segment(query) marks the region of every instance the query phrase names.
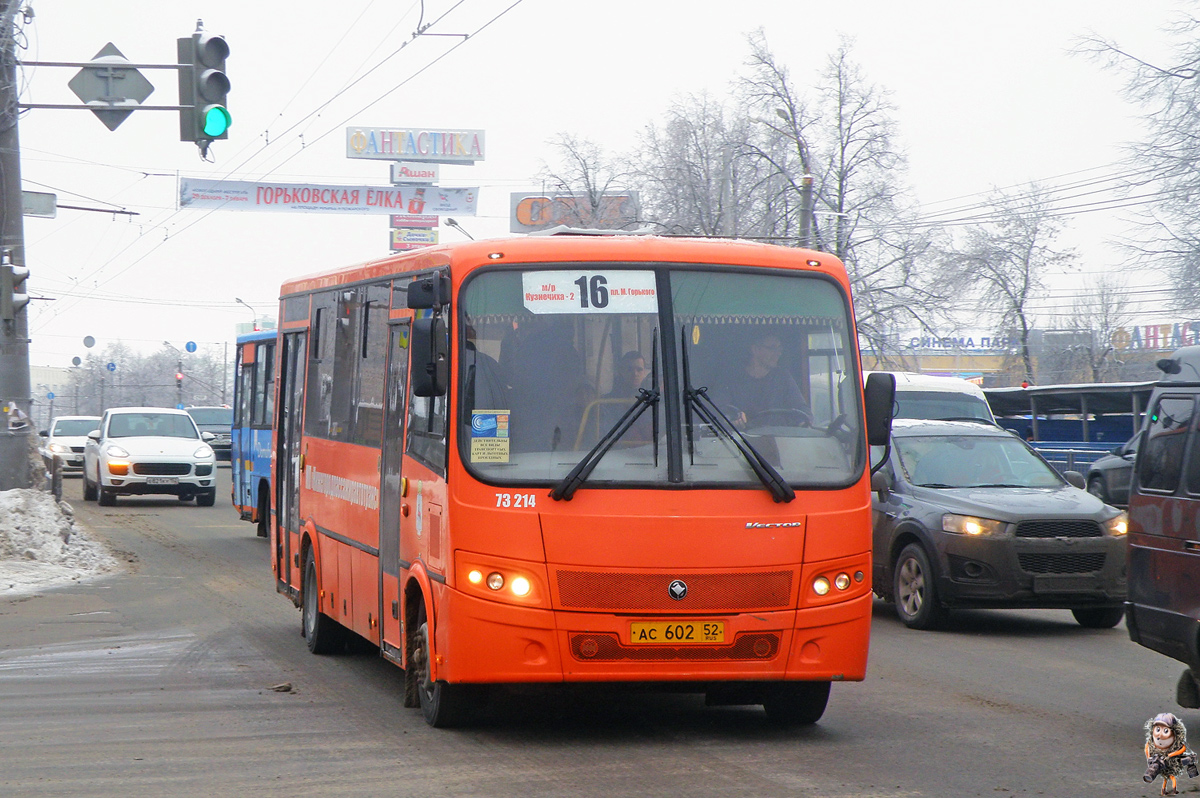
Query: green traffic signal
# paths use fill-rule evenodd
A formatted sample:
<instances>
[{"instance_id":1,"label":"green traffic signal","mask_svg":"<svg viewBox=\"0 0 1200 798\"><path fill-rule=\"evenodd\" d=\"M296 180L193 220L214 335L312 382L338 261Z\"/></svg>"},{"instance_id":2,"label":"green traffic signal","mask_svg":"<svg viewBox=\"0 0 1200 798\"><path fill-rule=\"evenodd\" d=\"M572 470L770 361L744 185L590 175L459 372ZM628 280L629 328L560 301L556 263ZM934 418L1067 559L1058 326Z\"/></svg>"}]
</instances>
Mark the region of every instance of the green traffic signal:
<instances>
[{"instance_id":1,"label":"green traffic signal","mask_svg":"<svg viewBox=\"0 0 1200 798\"><path fill-rule=\"evenodd\" d=\"M220 105L205 107L202 128L204 135L213 138L219 137L226 133L231 123L231 116L226 108Z\"/></svg>"},{"instance_id":2,"label":"green traffic signal","mask_svg":"<svg viewBox=\"0 0 1200 798\"><path fill-rule=\"evenodd\" d=\"M223 36L206 33L198 21L196 30L190 37L177 39L179 74L180 117L180 140L197 143L203 157L210 143L216 139L226 139L232 119L227 107L227 96L230 89L230 81L224 69L230 49Z\"/></svg>"}]
</instances>

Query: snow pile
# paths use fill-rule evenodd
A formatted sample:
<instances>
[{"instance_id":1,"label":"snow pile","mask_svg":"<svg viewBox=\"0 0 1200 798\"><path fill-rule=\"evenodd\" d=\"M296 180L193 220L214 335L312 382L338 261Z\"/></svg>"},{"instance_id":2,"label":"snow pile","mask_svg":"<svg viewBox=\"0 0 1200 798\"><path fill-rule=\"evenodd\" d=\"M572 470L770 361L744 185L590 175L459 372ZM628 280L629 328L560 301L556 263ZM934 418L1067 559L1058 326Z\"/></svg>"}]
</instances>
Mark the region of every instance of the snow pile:
<instances>
[{"instance_id":1,"label":"snow pile","mask_svg":"<svg viewBox=\"0 0 1200 798\"><path fill-rule=\"evenodd\" d=\"M117 570L119 563L102 544L89 538L83 530L75 526L72 509L69 504L56 501L51 493L33 489L0 490L0 597L28 594L43 588L58 586L84 580Z\"/></svg>"}]
</instances>

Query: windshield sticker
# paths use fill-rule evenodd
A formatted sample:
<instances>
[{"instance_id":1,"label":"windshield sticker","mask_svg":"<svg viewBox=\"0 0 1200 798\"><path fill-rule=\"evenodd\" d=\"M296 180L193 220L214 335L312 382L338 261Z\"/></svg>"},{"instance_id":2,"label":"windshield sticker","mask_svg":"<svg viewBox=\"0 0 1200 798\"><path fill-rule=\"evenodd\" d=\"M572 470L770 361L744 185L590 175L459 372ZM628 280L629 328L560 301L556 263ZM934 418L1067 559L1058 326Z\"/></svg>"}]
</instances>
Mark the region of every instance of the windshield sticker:
<instances>
[{"instance_id":1,"label":"windshield sticker","mask_svg":"<svg viewBox=\"0 0 1200 798\"><path fill-rule=\"evenodd\" d=\"M482 463L509 463L509 410L474 410L471 419L471 437L470 454L471 462Z\"/></svg>"},{"instance_id":2,"label":"windshield sticker","mask_svg":"<svg viewBox=\"0 0 1200 798\"><path fill-rule=\"evenodd\" d=\"M650 271L634 271L616 270L608 271L583 270L579 271L548 271L526 272L522 274L524 308L536 314L617 313L657 313L657 293L654 273Z\"/></svg>"}]
</instances>

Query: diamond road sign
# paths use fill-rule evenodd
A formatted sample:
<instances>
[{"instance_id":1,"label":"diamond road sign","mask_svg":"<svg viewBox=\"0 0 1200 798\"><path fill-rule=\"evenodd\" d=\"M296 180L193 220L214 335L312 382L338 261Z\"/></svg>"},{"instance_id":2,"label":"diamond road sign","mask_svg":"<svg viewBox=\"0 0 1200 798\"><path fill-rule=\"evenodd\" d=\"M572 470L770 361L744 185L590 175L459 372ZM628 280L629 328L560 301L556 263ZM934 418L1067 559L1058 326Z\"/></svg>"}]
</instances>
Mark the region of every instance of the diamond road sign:
<instances>
[{"instance_id":1,"label":"diamond road sign","mask_svg":"<svg viewBox=\"0 0 1200 798\"><path fill-rule=\"evenodd\" d=\"M114 130L147 99L155 88L137 69L130 66L128 61L111 41L99 51L89 64L72 78L68 85L78 98L92 109L95 114L110 130Z\"/></svg>"}]
</instances>

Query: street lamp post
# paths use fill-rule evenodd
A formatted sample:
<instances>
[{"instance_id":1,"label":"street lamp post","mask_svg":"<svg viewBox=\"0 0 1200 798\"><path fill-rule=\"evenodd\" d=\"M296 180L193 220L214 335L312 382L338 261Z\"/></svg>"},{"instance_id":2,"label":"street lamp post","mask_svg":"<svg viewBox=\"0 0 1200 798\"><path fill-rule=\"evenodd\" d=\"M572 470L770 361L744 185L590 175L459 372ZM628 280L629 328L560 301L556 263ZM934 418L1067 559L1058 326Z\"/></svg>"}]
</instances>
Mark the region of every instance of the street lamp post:
<instances>
[{"instance_id":1,"label":"street lamp post","mask_svg":"<svg viewBox=\"0 0 1200 798\"><path fill-rule=\"evenodd\" d=\"M235 297L235 301L251 310L253 316L252 327L252 331L257 331L258 327L258 315L255 309L243 300Z\"/></svg>"}]
</instances>

